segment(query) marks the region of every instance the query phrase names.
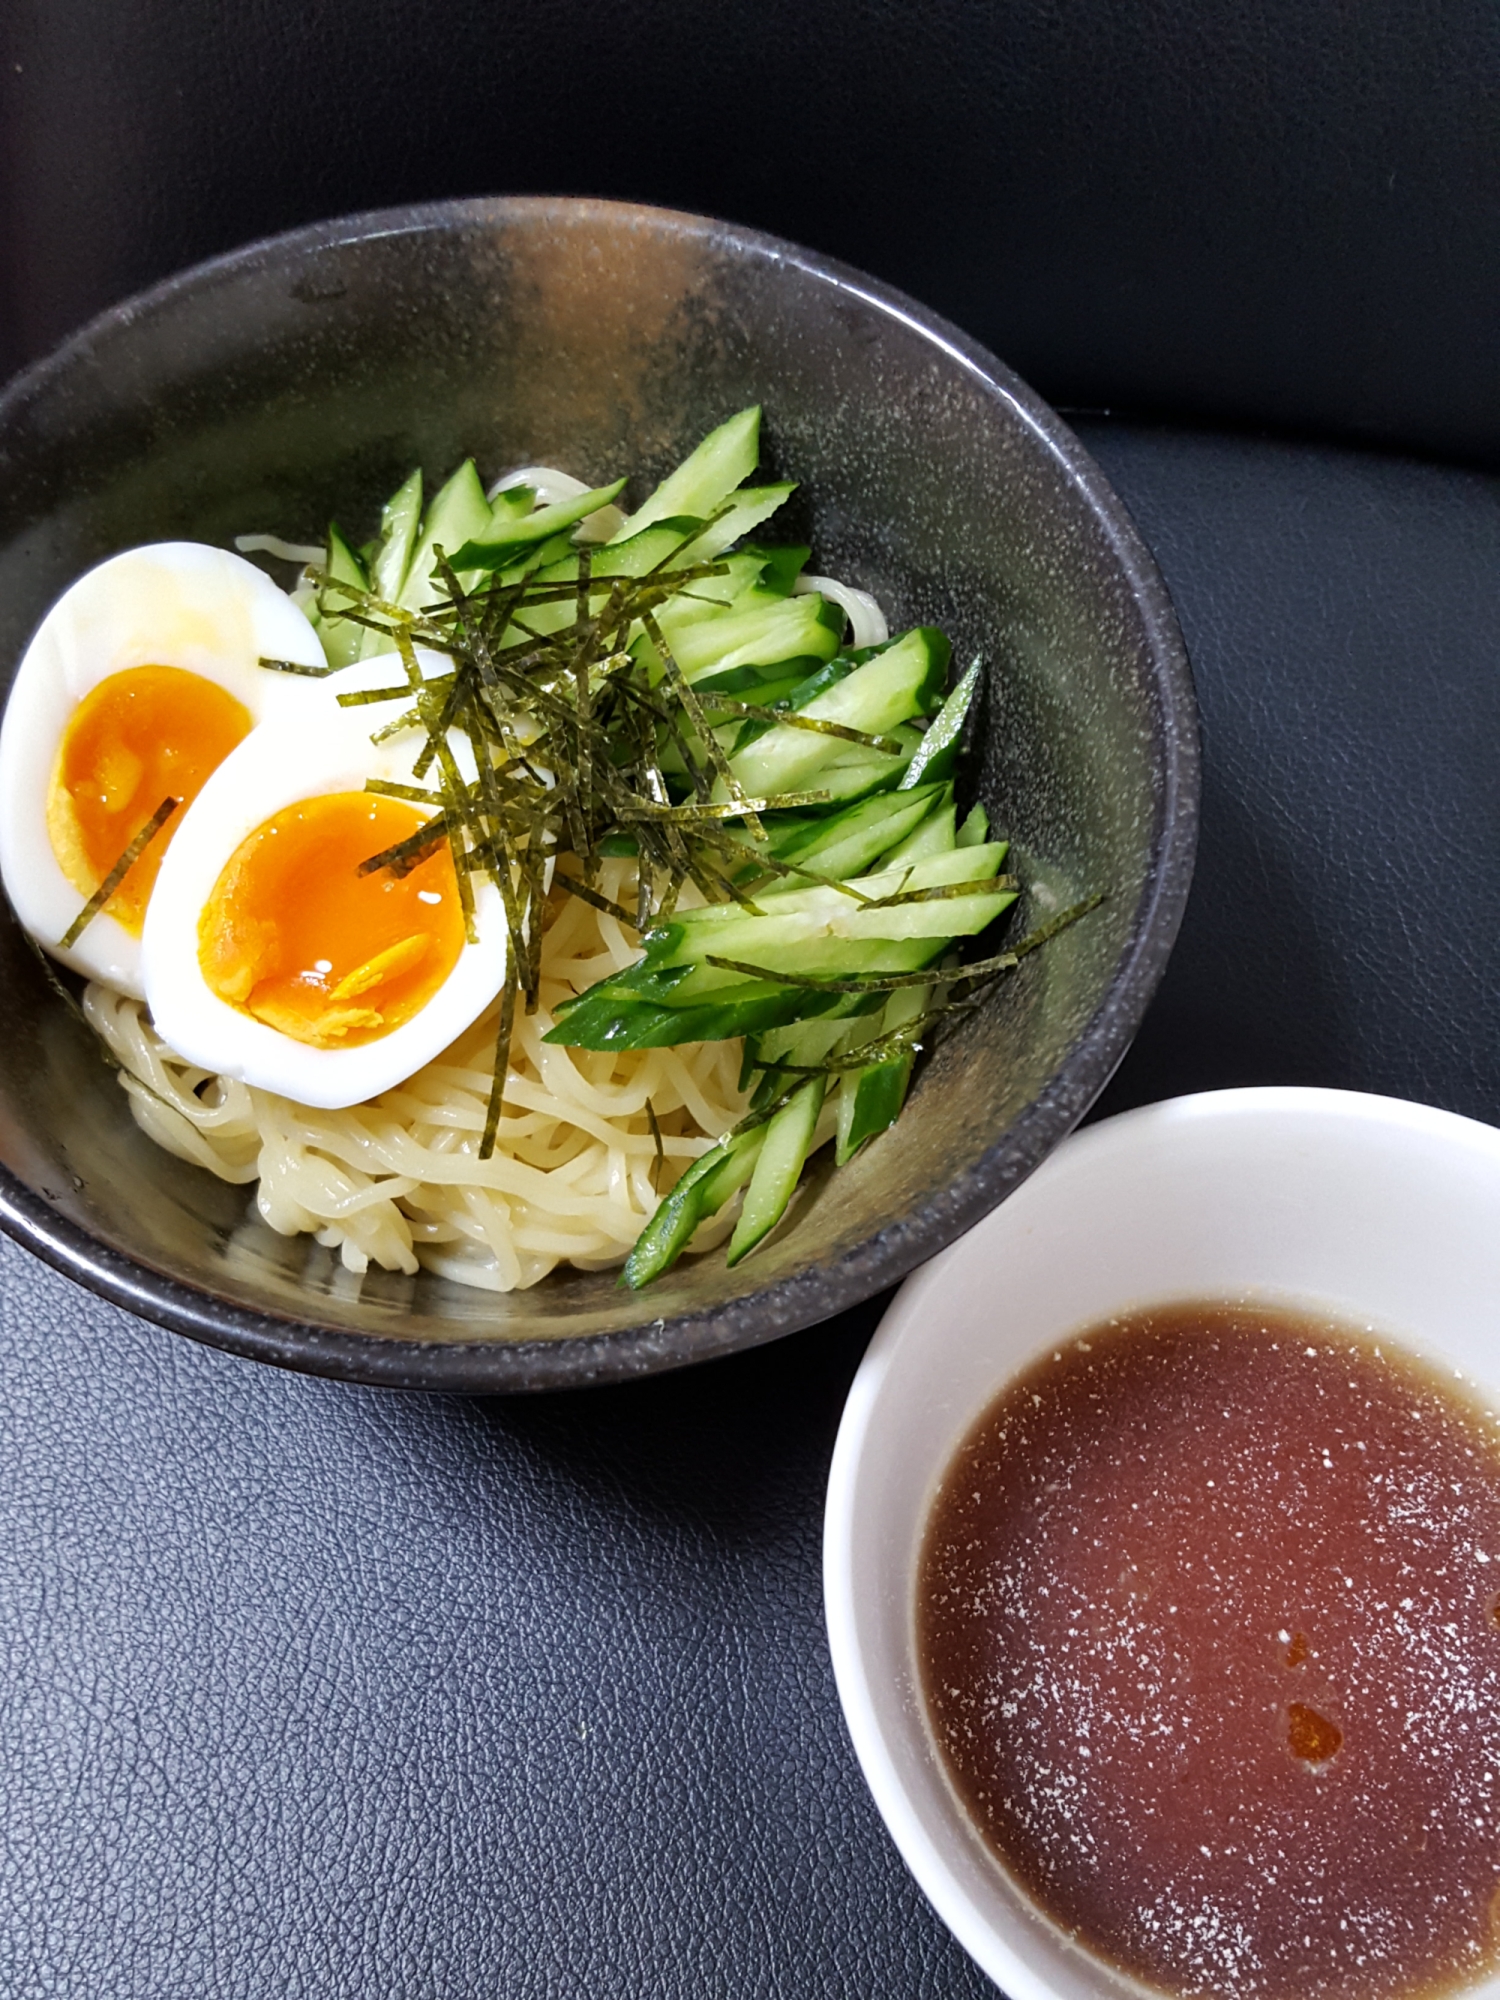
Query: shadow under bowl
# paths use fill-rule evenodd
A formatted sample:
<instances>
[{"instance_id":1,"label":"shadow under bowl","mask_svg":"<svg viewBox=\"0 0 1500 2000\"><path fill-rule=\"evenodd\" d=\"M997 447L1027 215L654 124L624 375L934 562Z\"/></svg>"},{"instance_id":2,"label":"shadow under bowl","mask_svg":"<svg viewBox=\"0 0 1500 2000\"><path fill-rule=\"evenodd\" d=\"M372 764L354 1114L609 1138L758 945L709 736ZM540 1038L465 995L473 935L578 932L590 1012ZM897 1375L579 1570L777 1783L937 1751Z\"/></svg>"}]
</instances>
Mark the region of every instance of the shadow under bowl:
<instances>
[{"instance_id":1,"label":"shadow under bowl","mask_svg":"<svg viewBox=\"0 0 1500 2000\"><path fill-rule=\"evenodd\" d=\"M161 1152L139 1132L88 1031L58 1002L8 910L0 920L0 1225L82 1284L168 1327L235 1352L317 1372L388 1385L494 1391L583 1384L674 1366L790 1333L890 1286L1007 1196L1081 1118L1124 1053L1165 965L1187 894L1196 836L1199 740L1190 673L1163 582L1105 479L1065 426L1012 374L954 328L886 287L777 240L698 217L587 200L509 198L401 209L308 228L196 268L110 312L14 383L0 403L0 655L5 685L41 616L69 582L107 554L149 541L265 530L315 540L332 514L357 529L415 463L436 480L471 453L487 477L524 462L555 462L593 483L629 468L638 497L715 423L751 401L765 405L763 464L801 483L777 536L811 542L816 566L877 594L895 629L919 621L944 626L960 663L981 655L987 683L960 786L985 804L1027 886L1018 925L1098 889L1108 901L1024 965L929 1053L899 1125L836 1175L815 1171L786 1226L734 1272L716 1255L686 1260L642 1296L622 1291L613 1273L562 1272L511 1296L376 1271L359 1282L308 1238L282 1239L257 1219L247 1194Z\"/></svg>"}]
</instances>

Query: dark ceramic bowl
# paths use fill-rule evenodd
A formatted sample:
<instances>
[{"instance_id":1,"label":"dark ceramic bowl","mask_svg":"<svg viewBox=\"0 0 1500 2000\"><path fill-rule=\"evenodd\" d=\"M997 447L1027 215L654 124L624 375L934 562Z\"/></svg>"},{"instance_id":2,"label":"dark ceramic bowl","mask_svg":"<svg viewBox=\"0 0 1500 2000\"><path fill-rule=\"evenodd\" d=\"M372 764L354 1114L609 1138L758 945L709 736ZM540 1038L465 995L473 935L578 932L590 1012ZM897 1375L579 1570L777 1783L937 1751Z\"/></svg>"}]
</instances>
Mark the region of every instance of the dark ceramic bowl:
<instances>
[{"instance_id":1,"label":"dark ceramic bowl","mask_svg":"<svg viewBox=\"0 0 1500 2000\"><path fill-rule=\"evenodd\" d=\"M612 1274L560 1274L511 1297L376 1272L358 1283L308 1239L284 1240L254 1219L246 1194L162 1153L140 1134L89 1035L52 994L8 912L0 926L0 1222L31 1249L103 1295L178 1331L243 1354L351 1379L405 1386L517 1389L589 1382L666 1368L780 1336L890 1286L1000 1202L1081 1118L1125 1051L1163 969L1187 894L1197 826L1197 718L1187 662L1162 581L1104 478L1063 424L1010 372L936 316L852 272L765 236L670 212L584 201L513 198L401 210L303 230L193 270L106 315L12 386L0 405L0 662L7 680L40 616L69 581L113 550L175 536L226 542L248 528L316 538L333 509L354 527L417 461L436 478L469 452L489 471L541 458L596 482L621 466L648 482L730 411L762 401L768 467L802 482L793 529L814 544L816 565L877 593L895 626L922 619L947 628L960 662L982 652L989 681L965 781L1013 841L1021 875L1065 899L1103 888L1106 904L1022 966L926 1062L899 1126L835 1176L824 1168L776 1238L733 1273L718 1254L688 1260L642 1297L621 1291Z\"/></svg>"}]
</instances>

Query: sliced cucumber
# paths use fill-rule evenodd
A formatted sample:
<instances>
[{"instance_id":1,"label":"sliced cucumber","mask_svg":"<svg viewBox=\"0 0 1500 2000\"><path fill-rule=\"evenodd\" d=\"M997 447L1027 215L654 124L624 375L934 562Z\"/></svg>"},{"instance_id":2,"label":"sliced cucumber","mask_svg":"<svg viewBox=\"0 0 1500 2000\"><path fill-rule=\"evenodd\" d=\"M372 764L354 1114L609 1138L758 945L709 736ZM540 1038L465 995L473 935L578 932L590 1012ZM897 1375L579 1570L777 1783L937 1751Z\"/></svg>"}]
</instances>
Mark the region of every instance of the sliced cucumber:
<instances>
[{"instance_id":1,"label":"sliced cucumber","mask_svg":"<svg viewBox=\"0 0 1500 2000\"><path fill-rule=\"evenodd\" d=\"M862 996L844 996L838 1005L825 1016L800 1020L747 1039L741 1087L745 1087L753 1070L770 1068L779 1063L798 1067L811 1067L823 1062L850 1031L850 1015L870 1003ZM787 1080L784 1074L777 1088L784 1088Z\"/></svg>"},{"instance_id":2,"label":"sliced cucumber","mask_svg":"<svg viewBox=\"0 0 1500 2000\"><path fill-rule=\"evenodd\" d=\"M826 1078L814 1076L770 1119L726 1258L731 1268L753 1250L780 1221L795 1189L815 1133L826 1088Z\"/></svg>"},{"instance_id":3,"label":"sliced cucumber","mask_svg":"<svg viewBox=\"0 0 1500 2000\"><path fill-rule=\"evenodd\" d=\"M806 866L833 879L844 880L861 874L918 827L940 796L941 787L931 787L912 792L886 792L864 800L822 821L803 822L795 839L772 837L770 847L776 859Z\"/></svg>"},{"instance_id":4,"label":"sliced cucumber","mask_svg":"<svg viewBox=\"0 0 1500 2000\"><path fill-rule=\"evenodd\" d=\"M504 539L508 531L518 521L531 515L535 507L536 497L535 489L526 485L505 488L492 494L490 501L491 513L491 541Z\"/></svg>"},{"instance_id":5,"label":"sliced cucumber","mask_svg":"<svg viewBox=\"0 0 1500 2000\"><path fill-rule=\"evenodd\" d=\"M963 847L980 844L986 841L989 835L988 815L982 804L975 804L954 836L956 845Z\"/></svg>"},{"instance_id":6,"label":"sliced cucumber","mask_svg":"<svg viewBox=\"0 0 1500 2000\"><path fill-rule=\"evenodd\" d=\"M836 1135L836 1165L843 1165L872 1137L897 1122L910 1081L915 1055L912 1049L844 1075L841 1080ZM931 987L901 989L890 995L875 1033L881 1035L920 1017L929 1003Z\"/></svg>"},{"instance_id":7,"label":"sliced cucumber","mask_svg":"<svg viewBox=\"0 0 1500 2000\"><path fill-rule=\"evenodd\" d=\"M934 628L916 628L886 647L801 709L806 715L876 735L890 735L910 717L927 713L939 696L948 661L948 641ZM821 766L833 769L854 764L863 780L871 757L885 760L871 769L866 789L906 761L856 747L784 724L771 730L732 760L735 777L751 797L809 789ZM830 753L831 744L837 753L853 748L854 759ZM721 779L714 795L728 796Z\"/></svg>"},{"instance_id":8,"label":"sliced cucumber","mask_svg":"<svg viewBox=\"0 0 1500 2000\"><path fill-rule=\"evenodd\" d=\"M780 595L790 595L799 576L805 568L811 551L806 545L765 548L749 544L741 555L756 558L762 563L761 586Z\"/></svg>"},{"instance_id":9,"label":"sliced cucumber","mask_svg":"<svg viewBox=\"0 0 1500 2000\"><path fill-rule=\"evenodd\" d=\"M396 602L416 614L442 592L435 579L436 549L441 546L451 563L454 553L469 542L486 536L493 516L472 458L460 466L431 502L404 581ZM473 575L459 572L461 584L473 581Z\"/></svg>"},{"instance_id":10,"label":"sliced cucumber","mask_svg":"<svg viewBox=\"0 0 1500 2000\"><path fill-rule=\"evenodd\" d=\"M885 856L885 866L895 868L953 851L956 845L955 828L956 809L951 800L946 805L931 813L913 831L910 835Z\"/></svg>"},{"instance_id":11,"label":"sliced cucumber","mask_svg":"<svg viewBox=\"0 0 1500 2000\"><path fill-rule=\"evenodd\" d=\"M544 1039L554 1044L602 1050L660 1047L753 1034L838 1010L851 996L737 975L699 963L654 972L643 964L600 984L558 1010L558 1022ZM806 970L833 977L919 971L944 952L948 940L921 939L910 941L839 942L823 946L820 963Z\"/></svg>"},{"instance_id":12,"label":"sliced cucumber","mask_svg":"<svg viewBox=\"0 0 1500 2000\"><path fill-rule=\"evenodd\" d=\"M757 404L738 413L712 431L635 513L628 517L612 540L613 544L625 543L654 522L677 516L695 516L705 521L754 470L758 461L761 411Z\"/></svg>"},{"instance_id":13,"label":"sliced cucumber","mask_svg":"<svg viewBox=\"0 0 1500 2000\"><path fill-rule=\"evenodd\" d=\"M697 1160L659 1205L637 1240L623 1269L621 1282L634 1290L643 1287L671 1266L686 1247L701 1222L714 1213L750 1178L765 1141L767 1127L761 1126L727 1138Z\"/></svg>"},{"instance_id":14,"label":"sliced cucumber","mask_svg":"<svg viewBox=\"0 0 1500 2000\"><path fill-rule=\"evenodd\" d=\"M830 889L760 896L761 916L739 914L713 926L684 927L678 941L656 962L660 969L703 963L710 955L790 975L839 976L842 952L852 945L891 942L936 942L979 933L1015 900L1015 891L983 887L995 874L988 862L979 877L956 873L948 879L956 884L974 880L974 893L893 905L859 903ZM962 862L974 855L992 856L997 850L989 846L955 851L912 865L910 888L930 886L916 877L943 862ZM902 890L908 871L902 870L887 879L887 893ZM813 904L802 903L802 897L825 899ZM694 986L694 997L704 986L700 979Z\"/></svg>"},{"instance_id":15,"label":"sliced cucumber","mask_svg":"<svg viewBox=\"0 0 1500 2000\"><path fill-rule=\"evenodd\" d=\"M901 782L903 786L949 779L956 761L964 725L978 680L980 665L977 659L940 708Z\"/></svg>"},{"instance_id":16,"label":"sliced cucumber","mask_svg":"<svg viewBox=\"0 0 1500 2000\"><path fill-rule=\"evenodd\" d=\"M370 585L374 594L386 602L397 602L405 581L420 522L423 490L422 472L414 470L387 502L382 511L380 529L370 567Z\"/></svg>"},{"instance_id":17,"label":"sliced cucumber","mask_svg":"<svg viewBox=\"0 0 1500 2000\"><path fill-rule=\"evenodd\" d=\"M742 488L730 498L724 512L710 524L692 546L688 559L696 562L710 560L739 540L778 510L796 489L795 482L781 482L760 487Z\"/></svg>"},{"instance_id":18,"label":"sliced cucumber","mask_svg":"<svg viewBox=\"0 0 1500 2000\"><path fill-rule=\"evenodd\" d=\"M536 545L572 527L602 506L611 503L625 485L624 479L505 522L498 535L468 540L449 557L457 573L492 572L506 569Z\"/></svg>"},{"instance_id":19,"label":"sliced cucumber","mask_svg":"<svg viewBox=\"0 0 1500 2000\"><path fill-rule=\"evenodd\" d=\"M319 634L330 666L345 667L360 657L362 641L367 628L340 615L342 609L349 606L351 600L335 587L320 594L320 615ZM361 558L334 523L329 523L326 568L330 584L348 583L363 591L369 589L369 578Z\"/></svg>"},{"instance_id":20,"label":"sliced cucumber","mask_svg":"<svg viewBox=\"0 0 1500 2000\"><path fill-rule=\"evenodd\" d=\"M691 682L711 673L715 678L744 665L765 666L804 656L827 662L837 653L842 622L831 619L824 599L813 595L785 598L768 597L744 611L734 610L687 624L665 624L662 630L685 677Z\"/></svg>"}]
</instances>

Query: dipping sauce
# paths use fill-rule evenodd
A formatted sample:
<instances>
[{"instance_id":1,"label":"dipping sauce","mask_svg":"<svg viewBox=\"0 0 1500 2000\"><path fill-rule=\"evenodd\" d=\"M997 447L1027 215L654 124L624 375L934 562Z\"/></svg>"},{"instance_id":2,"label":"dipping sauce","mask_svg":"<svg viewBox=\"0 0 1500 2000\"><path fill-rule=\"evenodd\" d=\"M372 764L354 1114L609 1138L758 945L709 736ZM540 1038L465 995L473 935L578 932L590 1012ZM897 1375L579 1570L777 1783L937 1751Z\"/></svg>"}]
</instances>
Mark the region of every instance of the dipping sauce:
<instances>
[{"instance_id":1,"label":"dipping sauce","mask_svg":"<svg viewBox=\"0 0 1500 2000\"><path fill-rule=\"evenodd\" d=\"M1500 1968L1500 1429L1483 1408L1409 1356L1324 1321L1208 1303L1113 1320L1070 1341L1009 1386L976 1425L946 1474L929 1522L918 1577L918 1638L930 1718L961 1799L1001 1861L1054 1920L1127 1974L1187 1996L1395 1996L1454 1989Z\"/></svg>"}]
</instances>

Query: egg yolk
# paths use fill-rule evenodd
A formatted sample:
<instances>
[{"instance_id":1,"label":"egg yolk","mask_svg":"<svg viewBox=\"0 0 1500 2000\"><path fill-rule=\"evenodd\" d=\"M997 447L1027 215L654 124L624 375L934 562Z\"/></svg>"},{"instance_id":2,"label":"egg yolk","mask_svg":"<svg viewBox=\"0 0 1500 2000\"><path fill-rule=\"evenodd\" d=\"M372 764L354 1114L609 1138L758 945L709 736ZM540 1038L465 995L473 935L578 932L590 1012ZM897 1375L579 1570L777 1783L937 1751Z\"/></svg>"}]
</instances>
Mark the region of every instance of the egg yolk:
<instances>
[{"instance_id":1,"label":"egg yolk","mask_svg":"<svg viewBox=\"0 0 1500 2000\"><path fill-rule=\"evenodd\" d=\"M465 934L453 863L446 842L402 876L387 867L361 875L360 864L407 838L424 823L423 813L408 803L365 793L338 793L306 800L279 811L243 840L222 871L198 922L199 963L209 987L221 998L297 1041L319 1047L354 1047L382 1037L417 1014L450 975L464 946Z\"/></svg>"},{"instance_id":2,"label":"egg yolk","mask_svg":"<svg viewBox=\"0 0 1500 2000\"><path fill-rule=\"evenodd\" d=\"M73 711L59 747L48 796L48 832L55 855L67 879L85 899L92 896L134 838L167 798L179 800L179 809L134 862L107 904L108 913L138 937L161 861L183 812L216 768L248 733L253 720L243 705L216 682L183 669L146 664L111 675L89 692Z\"/></svg>"}]
</instances>

